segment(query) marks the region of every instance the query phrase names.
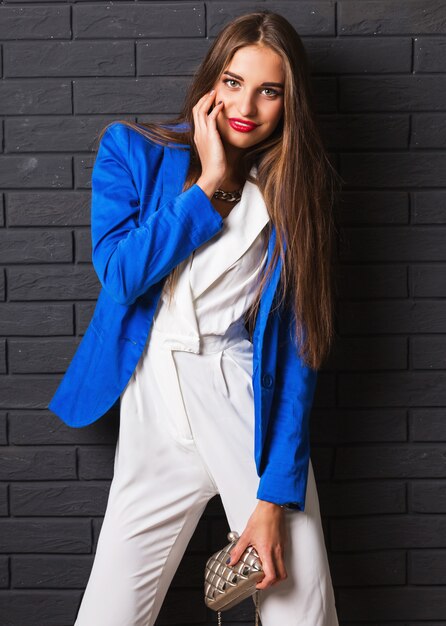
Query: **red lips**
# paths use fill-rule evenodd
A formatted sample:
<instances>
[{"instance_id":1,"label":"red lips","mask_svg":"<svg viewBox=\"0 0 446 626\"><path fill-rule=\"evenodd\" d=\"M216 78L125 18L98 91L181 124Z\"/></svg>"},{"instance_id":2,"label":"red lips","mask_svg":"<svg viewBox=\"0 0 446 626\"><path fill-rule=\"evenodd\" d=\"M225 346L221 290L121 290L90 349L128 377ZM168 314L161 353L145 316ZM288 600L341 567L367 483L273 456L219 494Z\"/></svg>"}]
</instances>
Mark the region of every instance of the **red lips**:
<instances>
[{"instance_id":1,"label":"red lips","mask_svg":"<svg viewBox=\"0 0 446 626\"><path fill-rule=\"evenodd\" d=\"M257 127L257 124L238 118L229 118L228 120L231 127L240 132L249 132L253 130Z\"/></svg>"}]
</instances>

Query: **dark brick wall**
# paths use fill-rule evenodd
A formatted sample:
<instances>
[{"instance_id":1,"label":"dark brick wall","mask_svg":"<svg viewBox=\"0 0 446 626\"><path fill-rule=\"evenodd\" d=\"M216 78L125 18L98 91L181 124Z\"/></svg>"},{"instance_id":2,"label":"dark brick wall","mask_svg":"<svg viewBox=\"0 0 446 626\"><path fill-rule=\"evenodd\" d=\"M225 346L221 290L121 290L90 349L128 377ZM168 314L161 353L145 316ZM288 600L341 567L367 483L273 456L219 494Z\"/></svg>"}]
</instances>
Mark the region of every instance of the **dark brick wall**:
<instances>
[{"instance_id":1,"label":"dark brick wall","mask_svg":"<svg viewBox=\"0 0 446 626\"><path fill-rule=\"evenodd\" d=\"M93 141L106 122L122 117L142 122L177 113L190 77L220 26L237 14L267 6L289 18L303 38L313 65L313 78L324 137L345 185L338 212L337 273L338 279L337 340L328 363L320 373L312 423L313 462L317 479L324 527L341 624L413 625L421 623L439 626L446 623L446 305L446 191L446 2L440 0L236 2L45 2L0 1L0 147L0 591L1 626L72 626L88 578L110 486L119 418L116 406L107 417L84 429L70 429L45 408L89 323L100 286L91 265L89 196ZM227 528L220 501L215 498L206 510L173 583L157 623L174 626L215 623L215 616L205 612L202 600L202 573L206 557L225 541ZM226 617L225 624L252 623L252 605L244 602Z\"/></svg>"}]
</instances>

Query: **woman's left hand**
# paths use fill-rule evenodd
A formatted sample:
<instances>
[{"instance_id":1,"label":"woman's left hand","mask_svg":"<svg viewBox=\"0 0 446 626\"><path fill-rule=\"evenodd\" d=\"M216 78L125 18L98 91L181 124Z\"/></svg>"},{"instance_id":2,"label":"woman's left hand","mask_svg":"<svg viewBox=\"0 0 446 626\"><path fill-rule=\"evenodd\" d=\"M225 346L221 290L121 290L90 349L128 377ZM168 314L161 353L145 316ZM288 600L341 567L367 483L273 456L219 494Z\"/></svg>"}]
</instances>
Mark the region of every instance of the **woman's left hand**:
<instances>
[{"instance_id":1,"label":"woman's left hand","mask_svg":"<svg viewBox=\"0 0 446 626\"><path fill-rule=\"evenodd\" d=\"M231 551L231 558L229 565L234 565L238 562L246 548L250 545L254 547L259 555L265 575L263 579L256 585L256 589L265 589L287 578L287 574L284 563L284 548L286 543L285 528L285 512L280 506L260 499L257 505L237 543Z\"/></svg>"}]
</instances>

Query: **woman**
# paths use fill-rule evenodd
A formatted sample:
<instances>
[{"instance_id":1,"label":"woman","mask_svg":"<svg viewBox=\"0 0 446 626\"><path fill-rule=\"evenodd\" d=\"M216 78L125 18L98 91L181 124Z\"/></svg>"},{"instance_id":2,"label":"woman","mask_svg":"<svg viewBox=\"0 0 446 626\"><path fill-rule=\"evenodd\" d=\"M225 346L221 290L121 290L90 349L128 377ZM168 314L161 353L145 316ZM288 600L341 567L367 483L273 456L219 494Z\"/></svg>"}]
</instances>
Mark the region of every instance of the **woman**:
<instances>
[{"instance_id":1,"label":"woman","mask_svg":"<svg viewBox=\"0 0 446 626\"><path fill-rule=\"evenodd\" d=\"M318 368L328 350L332 334L330 271L332 186L334 178L315 126L306 56L298 34L284 18L267 10L235 18L217 37L194 78L181 115L168 125L114 122L103 131L92 177L92 227L93 263L102 285L94 316L49 407L71 426L84 426L101 417L119 396L120 425L111 490L90 576L75 626L153 626L171 581L209 499L220 493L230 527L241 535L230 562L234 565L249 544L257 549L266 575L257 585L262 626L292 625L333 626L338 624L309 449L309 419Z\"/></svg>"}]
</instances>

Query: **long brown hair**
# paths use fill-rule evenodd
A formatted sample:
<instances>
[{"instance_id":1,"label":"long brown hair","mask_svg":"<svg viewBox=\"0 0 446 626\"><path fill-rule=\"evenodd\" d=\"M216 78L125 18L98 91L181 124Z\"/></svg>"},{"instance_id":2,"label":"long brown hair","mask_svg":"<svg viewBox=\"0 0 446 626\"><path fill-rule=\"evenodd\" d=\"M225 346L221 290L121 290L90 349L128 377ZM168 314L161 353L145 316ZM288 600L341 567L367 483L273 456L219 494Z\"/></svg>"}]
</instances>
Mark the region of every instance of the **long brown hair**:
<instances>
[{"instance_id":1,"label":"long brown hair","mask_svg":"<svg viewBox=\"0 0 446 626\"><path fill-rule=\"evenodd\" d=\"M273 223L276 229L276 239L271 262L261 280L246 319L252 332L257 314L261 293L280 256L282 263L277 307L290 303L293 308L294 339L303 362L317 370L327 356L335 333L333 324L334 296L332 269L333 237L336 229L333 217L335 194L342 180L330 163L318 128L310 77L309 62L301 40L294 27L282 16L267 9L239 16L226 25L213 42L190 83L182 110L176 118L166 121L137 124L127 120L118 120L159 144L184 144L190 148L190 164L183 190L184 192L197 181L201 173L200 159L193 140L194 130L193 108L199 99L214 86L238 49L250 45L262 45L271 49L281 57L285 76L284 108L281 120L271 135L261 142L245 150L241 162L241 177L257 184L263 196L270 215L269 232ZM178 277L178 265L165 280L171 295ZM253 164L257 165L257 177L255 181L248 175ZM178 124L184 125L180 130L166 127ZM109 124L101 130L98 142L107 128Z\"/></svg>"}]
</instances>

